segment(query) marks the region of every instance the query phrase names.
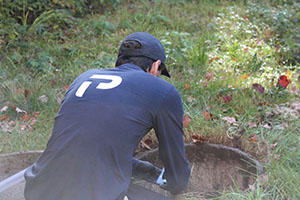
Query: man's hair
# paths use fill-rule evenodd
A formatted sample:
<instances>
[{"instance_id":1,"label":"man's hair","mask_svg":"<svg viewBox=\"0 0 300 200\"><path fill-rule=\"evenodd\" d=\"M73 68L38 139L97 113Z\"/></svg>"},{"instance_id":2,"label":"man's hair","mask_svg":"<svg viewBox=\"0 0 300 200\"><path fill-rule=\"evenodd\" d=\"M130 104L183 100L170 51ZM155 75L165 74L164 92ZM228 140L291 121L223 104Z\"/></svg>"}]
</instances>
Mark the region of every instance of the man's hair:
<instances>
[{"instance_id":1,"label":"man's hair","mask_svg":"<svg viewBox=\"0 0 300 200\"><path fill-rule=\"evenodd\" d=\"M124 64L129 63L134 64L138 66L144 70L146 73L148 69L151 70L152 65L155 60L142 56L126 56L120 55L117 59L116 63L115 64L116 67L121 65ZM134 49L141 49L141 44L137 41L129 40L131 41L127 41L123 42L123 45L119 48ZM159 70L162 70L164 66L163 65L159 65Z\"/></svg>"}]
</instances>

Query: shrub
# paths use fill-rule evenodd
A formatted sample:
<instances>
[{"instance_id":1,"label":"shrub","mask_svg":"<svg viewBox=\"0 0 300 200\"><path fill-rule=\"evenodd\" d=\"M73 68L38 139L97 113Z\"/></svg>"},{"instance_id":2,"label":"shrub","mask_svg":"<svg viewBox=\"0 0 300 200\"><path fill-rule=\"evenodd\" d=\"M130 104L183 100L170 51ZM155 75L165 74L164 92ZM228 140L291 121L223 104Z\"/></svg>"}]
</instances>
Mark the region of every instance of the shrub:
<instances>
[{"instance_id":1,"label":"shrub","mask_svg":"<svg viewBox=\"0 0 300 200\"><path fill-rule=\"evenodd\" d=\"M68 0L64 1L54 0L45 0L41 1L29 0L22 0L18 1L8 0L0 0L0 40L4 41L4 46L8 46L17 40L22 40L26 34L40 34L46 31L52 33L60 29L66 29L75 22L74 17L83 16L95 12L100 12L107 7L111 9L121 3L121 0L103 0L99 1L93 0Z\"/></svg>"},{"instance_id":2,"label":"shrub","mask_svg":"<svg viewBox=\"0 0 300 200\"><path fill-rule=\"evenodd\" d=\"M299 27L300 15L298 10L300 5L300 3L296 1L288 0L272 0L269 4L265 2L249 3L247 14L249 15L249 19L258 23L265 24L270 27L269 34L277 38L276 42L278 46L282 46L280 55L283 62L294 65L300 62L300 37L299 33L300 31Z\"/></svg>"}]
</instances>

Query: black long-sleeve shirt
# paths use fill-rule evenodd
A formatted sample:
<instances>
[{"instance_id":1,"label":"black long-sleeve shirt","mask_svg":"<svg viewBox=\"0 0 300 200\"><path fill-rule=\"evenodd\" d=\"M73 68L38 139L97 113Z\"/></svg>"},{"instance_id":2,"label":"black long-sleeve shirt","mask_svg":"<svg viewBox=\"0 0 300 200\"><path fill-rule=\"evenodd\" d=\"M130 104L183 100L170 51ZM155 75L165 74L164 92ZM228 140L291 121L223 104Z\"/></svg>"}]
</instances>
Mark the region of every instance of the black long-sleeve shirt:
<instances>
[{"instance_id":1,"label":"black long-sleeve shirt","mask_svg":"<svg viewBox=\"0 0 300 200\"><path fill-rule=\"evenodd\" d=\"M81 75L70 85L56 117L52 135L43 154L25 173L26 184L24 193L27 200L112 200L123 199L127 192L131 178L134 159L132 159L135 150L142 138L154 127L159 143L159 155L165 168L165 173L164 177L172 191L179 191L187 187L190 173L190 168L184 152L183 133L183 110L180 96L174 86L159 78L144 72L140 67L132 64L126 64L110 69L101 69L89 70Z\"/></svg>"}]
</instances>

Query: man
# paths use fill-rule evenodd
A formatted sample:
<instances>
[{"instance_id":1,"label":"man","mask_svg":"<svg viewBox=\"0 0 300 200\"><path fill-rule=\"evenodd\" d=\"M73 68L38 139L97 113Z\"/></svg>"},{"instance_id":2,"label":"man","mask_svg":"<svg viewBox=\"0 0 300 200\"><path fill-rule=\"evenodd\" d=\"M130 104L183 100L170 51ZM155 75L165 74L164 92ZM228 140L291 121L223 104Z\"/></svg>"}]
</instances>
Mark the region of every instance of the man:
<instances>
[{"instance_id":1,"label":"man","mask_svg":"<svg viewBox=\"0 0 300 200\"><path fill-rule=\"evenodd\" d=\"M173 194L178 194L187 188L190 172L190 168L184 152L183 133L183 110L180 95L174 87L162 79L158 78L161 74L170 77L165 65L165 54L163 46L158 39L148 33L142 32L137 32L126 37L121 44L115 69L101 69L89 70L81 75L70 85L56 117L52 135L43 154L25 174L26 183L24 195L27 200L123 200L126 195L130 200L139 199L159 200L168 198L142 188L131 183L132 175L154 182L158 178L160 170L148 163L133 158L133 154L141 139L153 128L159 141L159 156L163 163L165 171L163 177L167 182L160 187L168 190Z\"/></svg>"}]
</instances>

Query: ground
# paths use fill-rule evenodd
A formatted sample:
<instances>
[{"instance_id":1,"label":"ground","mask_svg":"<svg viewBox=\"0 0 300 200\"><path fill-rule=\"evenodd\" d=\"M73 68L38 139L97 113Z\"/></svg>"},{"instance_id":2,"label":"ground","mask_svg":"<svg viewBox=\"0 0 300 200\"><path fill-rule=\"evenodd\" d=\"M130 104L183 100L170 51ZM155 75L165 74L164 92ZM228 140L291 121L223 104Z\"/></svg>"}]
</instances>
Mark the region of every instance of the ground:
<instances>
[{"instance_id":1,"label":"ground","mask_svg":"<svg viewBox=\"0 0 300 200\"><path fill-rule=\"evenodd\" d=\"M230 1L226 0L198 1L181 0L171 1L161 0L153 1L129 1L105 0L100 4L92 0L87 6L81 1L77 4L63 1L40 6L38 2L11 2L0 7L0 69L0 153L44 149L51 132L55 115L66 91L73 80L81 73L92 68L113 68L120 41L129 34L138 31L147 31L161 40L165 48L167 56L166 63L172 77L166 80L175 86L181 95L185 111L184 128L186 143L221 144L240 149L254 156L262 163L265 170L263 181L258 181L245 191L234 188L223 193L220 199L300 199L300 192L297 186L300 184L299 169L300 156L299 95L300 84L299 47L299 3L291 0L257 1ZM141 144L140 150L145 151L154 148L158 145L154 135L151 131Z\"/></svg>"}]
</instances>

